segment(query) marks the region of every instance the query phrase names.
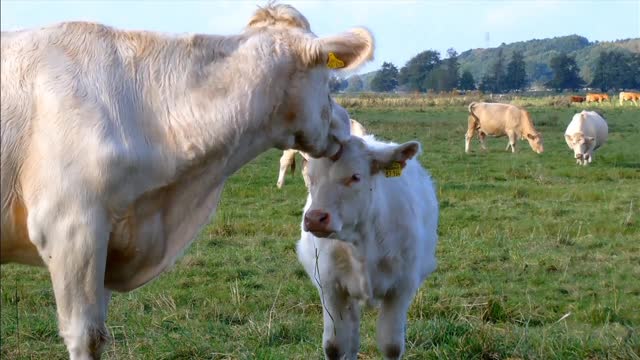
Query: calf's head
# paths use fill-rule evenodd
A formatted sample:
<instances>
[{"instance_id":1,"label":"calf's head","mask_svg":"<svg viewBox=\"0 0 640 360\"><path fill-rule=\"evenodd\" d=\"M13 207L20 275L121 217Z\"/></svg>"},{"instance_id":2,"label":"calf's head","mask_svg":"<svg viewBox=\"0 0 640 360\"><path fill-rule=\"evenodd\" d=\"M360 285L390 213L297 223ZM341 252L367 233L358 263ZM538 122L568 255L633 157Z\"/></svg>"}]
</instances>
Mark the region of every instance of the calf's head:
<instances>
[{"instance_id":1,"label":"calf's head","mask_svg":"<svg viewBox=\"0 0 640 360\"><path fill-rule=\"evenodd\" d=\"M330 95L329 82L331 75L336 71L352 71L373 58L374 42L371 32L363 28L356 28L338 35L319 38L312 33L307 19L291 6L277 4L260 8L249 22L246 32L265 38L263 49L259 49L261 53L267 53L269 58L264 61L276 61L273 83L267 91L275 93L280 90L283 94L274 108L269 127L276 146L282 149L293 148L307 153L313 157L331 156L338 152L340 145L349 139L349 118L345 110L333 101Z\"/></svg>"},{"instance_id":2,"label":"calf's head","mask_svg":"<svg viewBox=\"0 0 640 360\"><path fill-rule=\"evenodd\" d=\"M349 141L343 145L339 159L333 160L329 158L315 159L309 159L308 170L310 182L308 199L303 224L304 230L310 232L319 237L333 237L348 241L358 234L359 225L384 220L371 218L371 207L372 199L375 195L377 185L384 181L393 181L386 178L386 170L395 165L402 167L420 151L420 143L413 141L402 144L389 144L370 146L360 137L351 137Z\"/></svg>"}]
</instances>

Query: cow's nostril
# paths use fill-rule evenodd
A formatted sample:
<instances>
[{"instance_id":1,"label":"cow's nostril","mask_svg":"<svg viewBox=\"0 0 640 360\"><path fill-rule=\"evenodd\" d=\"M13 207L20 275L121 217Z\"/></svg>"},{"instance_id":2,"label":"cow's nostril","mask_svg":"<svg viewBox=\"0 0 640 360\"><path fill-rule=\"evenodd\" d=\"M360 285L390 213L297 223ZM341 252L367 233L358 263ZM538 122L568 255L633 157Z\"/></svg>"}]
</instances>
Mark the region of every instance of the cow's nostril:
<instances>
[{"instance_id":1,"label":"cow's nostril","mask_svg":"<svg viewBox=\"0 0 640 360\"><path fill-rule=\"evenodd\" d=\"M328 213L324 213L324 215L323 213L319 219L320 222L323 223L327 223L329 219L329 215Z\"/></svg>"}]
</instances>

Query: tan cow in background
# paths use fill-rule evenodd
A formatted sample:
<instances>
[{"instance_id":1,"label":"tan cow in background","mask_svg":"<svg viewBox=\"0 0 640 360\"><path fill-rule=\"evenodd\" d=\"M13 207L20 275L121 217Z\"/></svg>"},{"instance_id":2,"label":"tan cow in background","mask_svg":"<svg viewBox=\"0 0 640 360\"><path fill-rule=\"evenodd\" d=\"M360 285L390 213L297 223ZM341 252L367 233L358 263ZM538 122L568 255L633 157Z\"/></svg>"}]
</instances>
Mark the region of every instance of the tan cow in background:
<instances>
[{"instance_id":1,"label":"tan cow in background","mask_svg":"<svg viewBox=\"0 0 640 360\"><path fill-rule=\"evenodd\" d=\"M640 97L640 93L634 92L620 92L619 95L619 102L622 107L624 105L624 101L628 101L632 102L637 106L639 105Z\"/></svg>"},{"instance_id":2,"label":"tan cow in background","mask_svg":"<svg viewBox=\"0 0 640 360\"><path fill-rule=\"evenodd\" d=\"M307 171L307 163L309 159L309 156L303 152L292 149L284 150L280 160L280 165L279 174L277 182L277 187L281 189L285 182L286 170L289 168L292 175L295 171L296 165L296 154L299 154L302 158L302 167L301 172L306 186L308 187L309 181ZM354 119L350 119L351 125L351 135L353 135L361 137L367 134L363 125Z\"/></svg>"},{"instance_id":3,"label":"tan cow in background","mask_svg":"<svg viewBox=\"0 0 640 360\"><path fill-rule=\"evenodd\" d=\"M99 359L108 335L105 321L111 291L129 292L151 281L173 265L215 213L226 179L260 154L272 148L302 150L315 157L340 157L342 144L349 140L349 116L330 96L328 84L334 69L354 70L372 58L374 46L371 32L362 28L320 39L311 32L308 20L292 6L271 4L257 9L244 30L238 35L220 36L203 34L176 36L144 31L124 31L94 23L74 22L14 32L1 32L1 189L0 263L10 262L46 266L51 276L60 332L72 360Z\"/></svg>"},{"instance_id":4,"label":"tan cow in background","mask_svg":"<svg viewBox=\"0 0 640 360\"><path fill-rule=\"evenodd\" d=\"M592 93L588 93L587 95L586 93L585 101L586 103L595 102L601 103L606 100L606 101L610 101L608 94L605 93L601 94Z\"/></svg>"},{"instance_id":5,"label":"tan cow in background","mask_svg":"<svg viewBox=\"0 0 640 360\"><path fill-rule=\"evenodd\" d=\"M543 152L543 140L541 134L537 132L534 126L529 113L525 110L513 105L498 103L478 103L474 102L469 105L468 129L465 138L465 152L469 153L471 140L477 131L482 149L486 150L485 138L487 135L495 137L508 136L508 142L506 150L510 149L515 152L517 138L526 139L533 150L539 154Z\"/></svg>"}]
</instances>

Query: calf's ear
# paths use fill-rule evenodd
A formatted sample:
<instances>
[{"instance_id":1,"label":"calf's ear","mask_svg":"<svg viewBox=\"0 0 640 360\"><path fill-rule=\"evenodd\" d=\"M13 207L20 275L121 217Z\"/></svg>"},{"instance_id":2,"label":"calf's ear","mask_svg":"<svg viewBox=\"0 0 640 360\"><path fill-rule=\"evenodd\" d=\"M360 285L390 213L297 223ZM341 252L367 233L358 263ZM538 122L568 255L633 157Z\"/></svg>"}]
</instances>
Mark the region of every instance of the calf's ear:
<instances>
[{"instance_id":1,"label":"calf's ear","mask_svg":"<svg viewBox=\"0 0 640 360\"><path fill-rule=\"evenodd\" d=\"M380 170L385 169L392 165L392 163L397 162L404 168L406 164L406 162L421 152L421 144L416 141L411 141L398 145L390 146L380 149L372 150L372 165L371 163L372 173L376 173Z\"/></svg>"},{"instance_id":2,"label":"calf's ear","mask_svg":"<svg viewBox=\"0 0 640 360\"><path fill-rule=\"evenodd\" d=\"M374 40L373 36L369 30L365 28L354 28L347 32L335 35L307 40L298 49L300 57L306 66L311 67L321 65L337 70L353 70L373 59L374 47Z\"/></svg>"}]
</instances>

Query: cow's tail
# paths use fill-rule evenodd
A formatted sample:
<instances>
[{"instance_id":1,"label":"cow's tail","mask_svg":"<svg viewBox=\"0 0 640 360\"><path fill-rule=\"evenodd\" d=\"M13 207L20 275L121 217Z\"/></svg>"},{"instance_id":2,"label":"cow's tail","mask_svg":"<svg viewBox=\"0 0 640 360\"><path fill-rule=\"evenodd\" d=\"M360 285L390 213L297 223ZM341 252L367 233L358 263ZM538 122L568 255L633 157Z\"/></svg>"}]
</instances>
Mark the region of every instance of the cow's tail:
<instances>
[{"instance_id":1,"label":"cow's tail","mask_svg":"<svg viewBox=\"0 0 640 360\"><path fill-rule=\"evenodd\" d=\"M469 104L468 109L469 113L475 116L475 114L473 112L473 108L477 103L475 102L473 102Z\"/></svg>"},{"instance_id":2,"label":"cow's tail","mask_svg":"<svg viewBox=\"0 0 640 360\"><path fill-rule=\"evenodd\" d=\"M469 115L468 123L470 132L472 128L475 129L479 128L480 120L473 110L475 106L477 103L476 102L472 102L468 107Z\"/></svg>"}]
</instances>

